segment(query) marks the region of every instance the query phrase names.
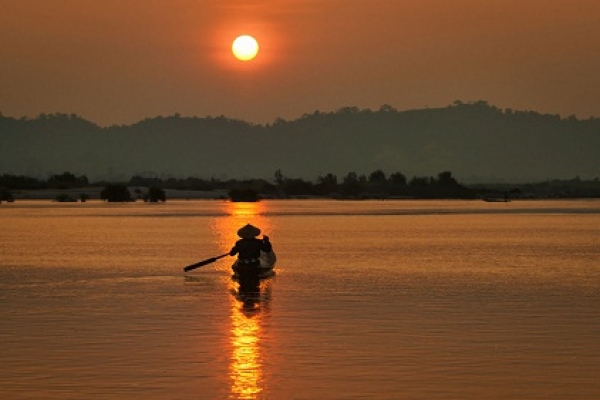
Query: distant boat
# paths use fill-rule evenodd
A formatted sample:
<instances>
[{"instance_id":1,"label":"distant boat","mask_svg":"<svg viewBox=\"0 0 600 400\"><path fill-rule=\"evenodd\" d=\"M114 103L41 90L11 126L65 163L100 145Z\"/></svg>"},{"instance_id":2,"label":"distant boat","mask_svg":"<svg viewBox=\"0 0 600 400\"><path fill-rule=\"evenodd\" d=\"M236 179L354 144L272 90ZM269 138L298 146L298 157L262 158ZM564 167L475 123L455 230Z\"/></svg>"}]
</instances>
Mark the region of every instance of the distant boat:
<instances>
[{"instance_id":1,"label":"distant boat","mask_svg":"<svg viewBox=\"0 0 600 400\"><path fill-rule=\"evenodd\" d=\"M232 202L256 202L260 200L258 192L252 189L233 189L229 191L229 197Z\"/></svg>"},{"instance_id":2,"label":"distant boat","mask_svg":"<svg viewBox=\"0 0 600 400\"><path fill-rule=\"evenodd\" d=\"M488 197L481 199L486 202L510 202L510 199L507 197L495 197L493 198Z\"/></svg>"},{"instance_id":3,"label":"distant boat","mask_svg":"<svg viewBox=\"0 0 600 400\"><path fill-rule=\"evenodd\" d=\"M510 202L510 199L509 192L503 192L502 194L498 194L494 196L490 196L484 197L481 199L486 202Z\"/></svg>"}]
</instances>

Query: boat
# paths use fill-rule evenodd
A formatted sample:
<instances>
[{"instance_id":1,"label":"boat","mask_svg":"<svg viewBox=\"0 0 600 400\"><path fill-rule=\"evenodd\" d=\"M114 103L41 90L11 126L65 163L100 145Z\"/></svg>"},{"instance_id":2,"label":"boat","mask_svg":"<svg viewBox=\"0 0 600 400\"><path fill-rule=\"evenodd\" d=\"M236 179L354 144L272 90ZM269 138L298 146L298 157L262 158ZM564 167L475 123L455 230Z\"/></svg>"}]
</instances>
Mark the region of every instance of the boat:
<instances>
[{"instance_id":1,"label":"boat","mask_svg":"<svg viewBox=\"0 0 600 400\"><path fill-rule=\"evenodd\" d=\"M231 202L258 202L260 199L258 192L252 189L233 189L228 192L228 194Z\"/></svg>"},{"instance_id":2,"label":"boat","mask_svg":"<svg viewBox=\"0 0 600 400\"><path fill-rule=\"evenodd\" d=\"M253 274L248 277L260 279L265 279L271 277L275 274L274 268L276 261L276 256L274 251L267 253L261 251L261 254L259 258L260 264L255 275ZM236 260L231 267L235 270L231 278L235 280L239 280L240 278L239 274L235 271L238 261Z\"/></svg>"},{"instance_id":3,"label":"boat","mask_svg":"<svg viewBox=\"0 0 600 400\"><path fill-rule=\"evenodd\" d=\"M481 199L486 202L510 202L510 199L506 197L500 198L495 198L488 197Z\"/></svg>"}]
</instances>

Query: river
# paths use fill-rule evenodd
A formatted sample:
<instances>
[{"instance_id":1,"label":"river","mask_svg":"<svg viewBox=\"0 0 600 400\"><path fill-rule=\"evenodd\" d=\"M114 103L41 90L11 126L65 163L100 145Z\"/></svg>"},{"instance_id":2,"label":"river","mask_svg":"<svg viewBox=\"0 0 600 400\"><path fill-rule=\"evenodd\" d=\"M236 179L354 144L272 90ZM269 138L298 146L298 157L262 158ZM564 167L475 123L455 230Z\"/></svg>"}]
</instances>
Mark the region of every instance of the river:
<instances>
[{"instance_id":1,"label":"river","mask_svg":"<svg viewBox=\"0 0 600 400\"><path fill-rule=\"evenodd\" d=\"M600 200L484 202L480 201L411 201L268 200L257 203L234 203L210 200L174 200L163 204L57 203L39 200L0 205L0 399L353 399L600 399ZM184 266L228 252L236 239L236 230L249 221L270 237L278 258L275 276L261 283L259 296L252 303L241 302L238 284L230 279L232 258L225 258L185 274Z\"/></svg>"}]
</instances>

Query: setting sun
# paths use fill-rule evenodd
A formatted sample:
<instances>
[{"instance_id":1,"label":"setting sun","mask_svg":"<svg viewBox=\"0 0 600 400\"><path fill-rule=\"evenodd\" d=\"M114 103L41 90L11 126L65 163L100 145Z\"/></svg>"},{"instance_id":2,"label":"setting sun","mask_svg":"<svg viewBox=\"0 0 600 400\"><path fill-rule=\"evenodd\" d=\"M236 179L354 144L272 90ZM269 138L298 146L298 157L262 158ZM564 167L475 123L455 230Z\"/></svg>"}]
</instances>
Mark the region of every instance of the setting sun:
<instances>
[{"instance_id":1,"label":"setting sun","mask_svg":"<svg viewBox=\"0 0 600 400\"><path fill-rule=\"evenodd\" d=\"M258 43L254 37L247 35L243 35L238 37L233 41L231 49L234 56L238 59L242 61L248 61L254 59L259 51L259 47Z\"/></svg>"}]
</instances>

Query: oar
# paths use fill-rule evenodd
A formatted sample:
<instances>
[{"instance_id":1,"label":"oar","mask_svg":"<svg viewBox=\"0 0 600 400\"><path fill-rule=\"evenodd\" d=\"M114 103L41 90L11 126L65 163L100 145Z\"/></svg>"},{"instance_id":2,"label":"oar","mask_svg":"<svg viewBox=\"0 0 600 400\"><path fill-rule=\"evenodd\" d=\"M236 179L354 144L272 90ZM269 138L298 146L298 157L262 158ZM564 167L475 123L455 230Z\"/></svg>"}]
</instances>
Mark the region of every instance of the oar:
<instances>
[{"instance_id":1,"label":"oar","mask_svg":"<svg viewBox=\"0 0 600 400\"><path fill-rule=\"evenodd\" d=\"M184 272L188 272L189 271L206 265L214 262L224 257L229 255L229 253L227 253L222 255L207 259L194 264L188 266L184 268Z\"/></svg>"}]
</instances>

